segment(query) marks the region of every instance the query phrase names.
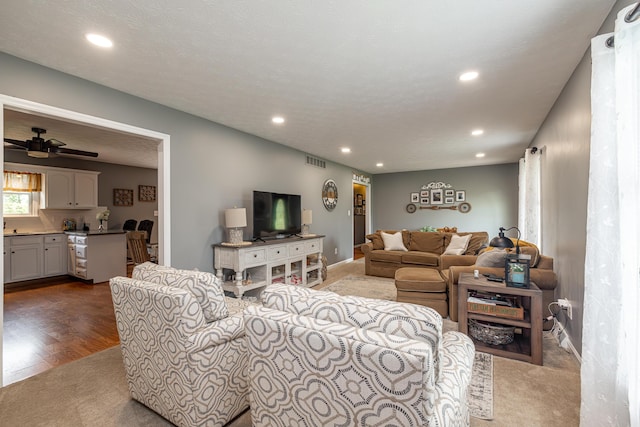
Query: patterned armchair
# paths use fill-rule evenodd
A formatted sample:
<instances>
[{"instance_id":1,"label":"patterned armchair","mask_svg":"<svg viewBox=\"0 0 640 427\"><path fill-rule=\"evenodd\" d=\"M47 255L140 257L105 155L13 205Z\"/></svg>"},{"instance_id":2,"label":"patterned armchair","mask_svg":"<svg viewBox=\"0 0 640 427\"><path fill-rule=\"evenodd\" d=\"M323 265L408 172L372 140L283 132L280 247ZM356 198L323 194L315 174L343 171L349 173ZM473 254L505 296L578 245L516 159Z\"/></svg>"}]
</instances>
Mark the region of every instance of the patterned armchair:
<instances>
[{"instance_id":1,"label":"patterned armchair","mask_svg":"<svg viewBox=\"0 0 640 427\"><path fill-rule=\"evenodd\" d=\"M248 407L247 353L242 311L248 305L235 303L235 313L230 313L217 278L210 273L182 270L145 263L134 268L133 278L115 277L110 282L127 381L132 398L147 406L178 426L223 426Z\"/></svg>"},{"instance_id":2,"label":"patterned armchair","mask_svg":"<svg viewBox=\"0 0 640 427\"><path fill-rule=\"evenodd\" d=\"M286 285L271 285L262 293L264 307L248 307L244 313L248 348L252 423L254 427L304 425L312 426L339 425L463 426L469 424L467 393L475 351L470 338L458 332L442 333L442 319L438 313L428 307L356 297L343 297L330 292L317 291Z\"/></svg>"}]
</instances>

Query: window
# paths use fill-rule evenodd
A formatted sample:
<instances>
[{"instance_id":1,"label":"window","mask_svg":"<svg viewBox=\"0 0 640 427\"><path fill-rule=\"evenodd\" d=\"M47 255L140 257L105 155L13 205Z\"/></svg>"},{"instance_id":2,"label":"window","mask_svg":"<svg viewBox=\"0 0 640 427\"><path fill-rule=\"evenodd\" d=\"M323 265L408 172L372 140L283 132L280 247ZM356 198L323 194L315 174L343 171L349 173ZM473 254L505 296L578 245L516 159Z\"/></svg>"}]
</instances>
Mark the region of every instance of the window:
<instances>
[{"instance_id":1,"label":"window","mask_svg":"<svg viewBox=\"0 0 640 427\"><path fill-rule=\"evenodd\" d=\"M36 216L39 208L40 193L42 190L41 181L42 183L41 174L37 173L21 172L4 172L3 199L3 216Z\"/></svg>"},{"instance_id":2,"label":"window","mask_svg":"<svg viewBox=\"0 0 640 427\"><path fill-rule=\"evenodd\" d=\"M34 199L33 194L39 195L38 193L26 192L4 192L3 193L3 216L32 216L36 215L37 207Z\"/></svg>"}]
</instances>

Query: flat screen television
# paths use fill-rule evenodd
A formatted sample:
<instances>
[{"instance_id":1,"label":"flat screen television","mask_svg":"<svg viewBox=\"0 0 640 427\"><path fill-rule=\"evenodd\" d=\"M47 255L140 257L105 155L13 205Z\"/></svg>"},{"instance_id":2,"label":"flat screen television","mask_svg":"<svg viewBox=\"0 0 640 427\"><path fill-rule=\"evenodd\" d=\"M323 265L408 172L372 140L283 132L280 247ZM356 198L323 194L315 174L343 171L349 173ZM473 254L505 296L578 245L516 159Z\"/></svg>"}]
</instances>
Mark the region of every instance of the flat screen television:
<instances>
[{"instance_id":1,"label":"flat screen television","mask_svg":"<svg viewBox=\"0 0 640 427\"><path fill-rule=\"evenodd\" d=\"M257 191L253 191L253 235L254 239L269 239L286 237L301 233L301 196L297 195Z\"/></svg>"}]
</instances>

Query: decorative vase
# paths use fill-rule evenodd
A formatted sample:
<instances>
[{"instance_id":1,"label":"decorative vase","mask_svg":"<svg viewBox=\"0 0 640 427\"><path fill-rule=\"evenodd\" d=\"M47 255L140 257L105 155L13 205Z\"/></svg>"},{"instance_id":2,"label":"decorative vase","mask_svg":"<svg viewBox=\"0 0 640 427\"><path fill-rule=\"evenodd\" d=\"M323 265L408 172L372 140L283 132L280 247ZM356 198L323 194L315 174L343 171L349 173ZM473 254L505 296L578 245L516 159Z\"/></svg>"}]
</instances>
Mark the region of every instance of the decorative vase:
<instances>
[{"instance_id":1,"label":"decorative vase","mask_svg":"<svg viewBox=\"0 0 640 427\"><path fill-rule=\"evenodd\" d=\"M99 232L103 232L104 230L103 220L100 220L100 223L98 229Z\"/></svg>"}]
</instances>

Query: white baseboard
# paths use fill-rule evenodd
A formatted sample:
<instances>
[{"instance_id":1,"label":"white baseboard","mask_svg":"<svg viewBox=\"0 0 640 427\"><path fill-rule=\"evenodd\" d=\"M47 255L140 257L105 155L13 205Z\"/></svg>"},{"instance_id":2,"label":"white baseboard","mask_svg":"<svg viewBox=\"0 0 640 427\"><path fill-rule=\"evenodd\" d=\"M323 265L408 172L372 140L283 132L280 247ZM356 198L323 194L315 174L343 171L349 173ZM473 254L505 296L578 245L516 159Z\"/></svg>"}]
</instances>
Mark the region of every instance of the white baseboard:
<instances>
[{"instance_id":1,"label":"white baseboard","mask_svg":"<svg viewBox=\"0 0 640 427\"><path fill-rule=\"evenodd\" d=\"M341 265L347 264L351 262L353 262L354 259L353 258L349 258L344 260L343 260L333 264L327 266L328 271L329 270L337 267Z\"/></svg>"},{"instance_id":2,"label":"white baseboard","mask_svg":"<svg viewBox=\"0 0 640 427\"><path fill-rule=\"evenodd\" d=\"M570 337L567 334L564 330L560 335L560 336L556 338L558 345L574 355L580 364L582 363L581 355L580 355L571 341Z\"/></svg>"}]
</instances>

